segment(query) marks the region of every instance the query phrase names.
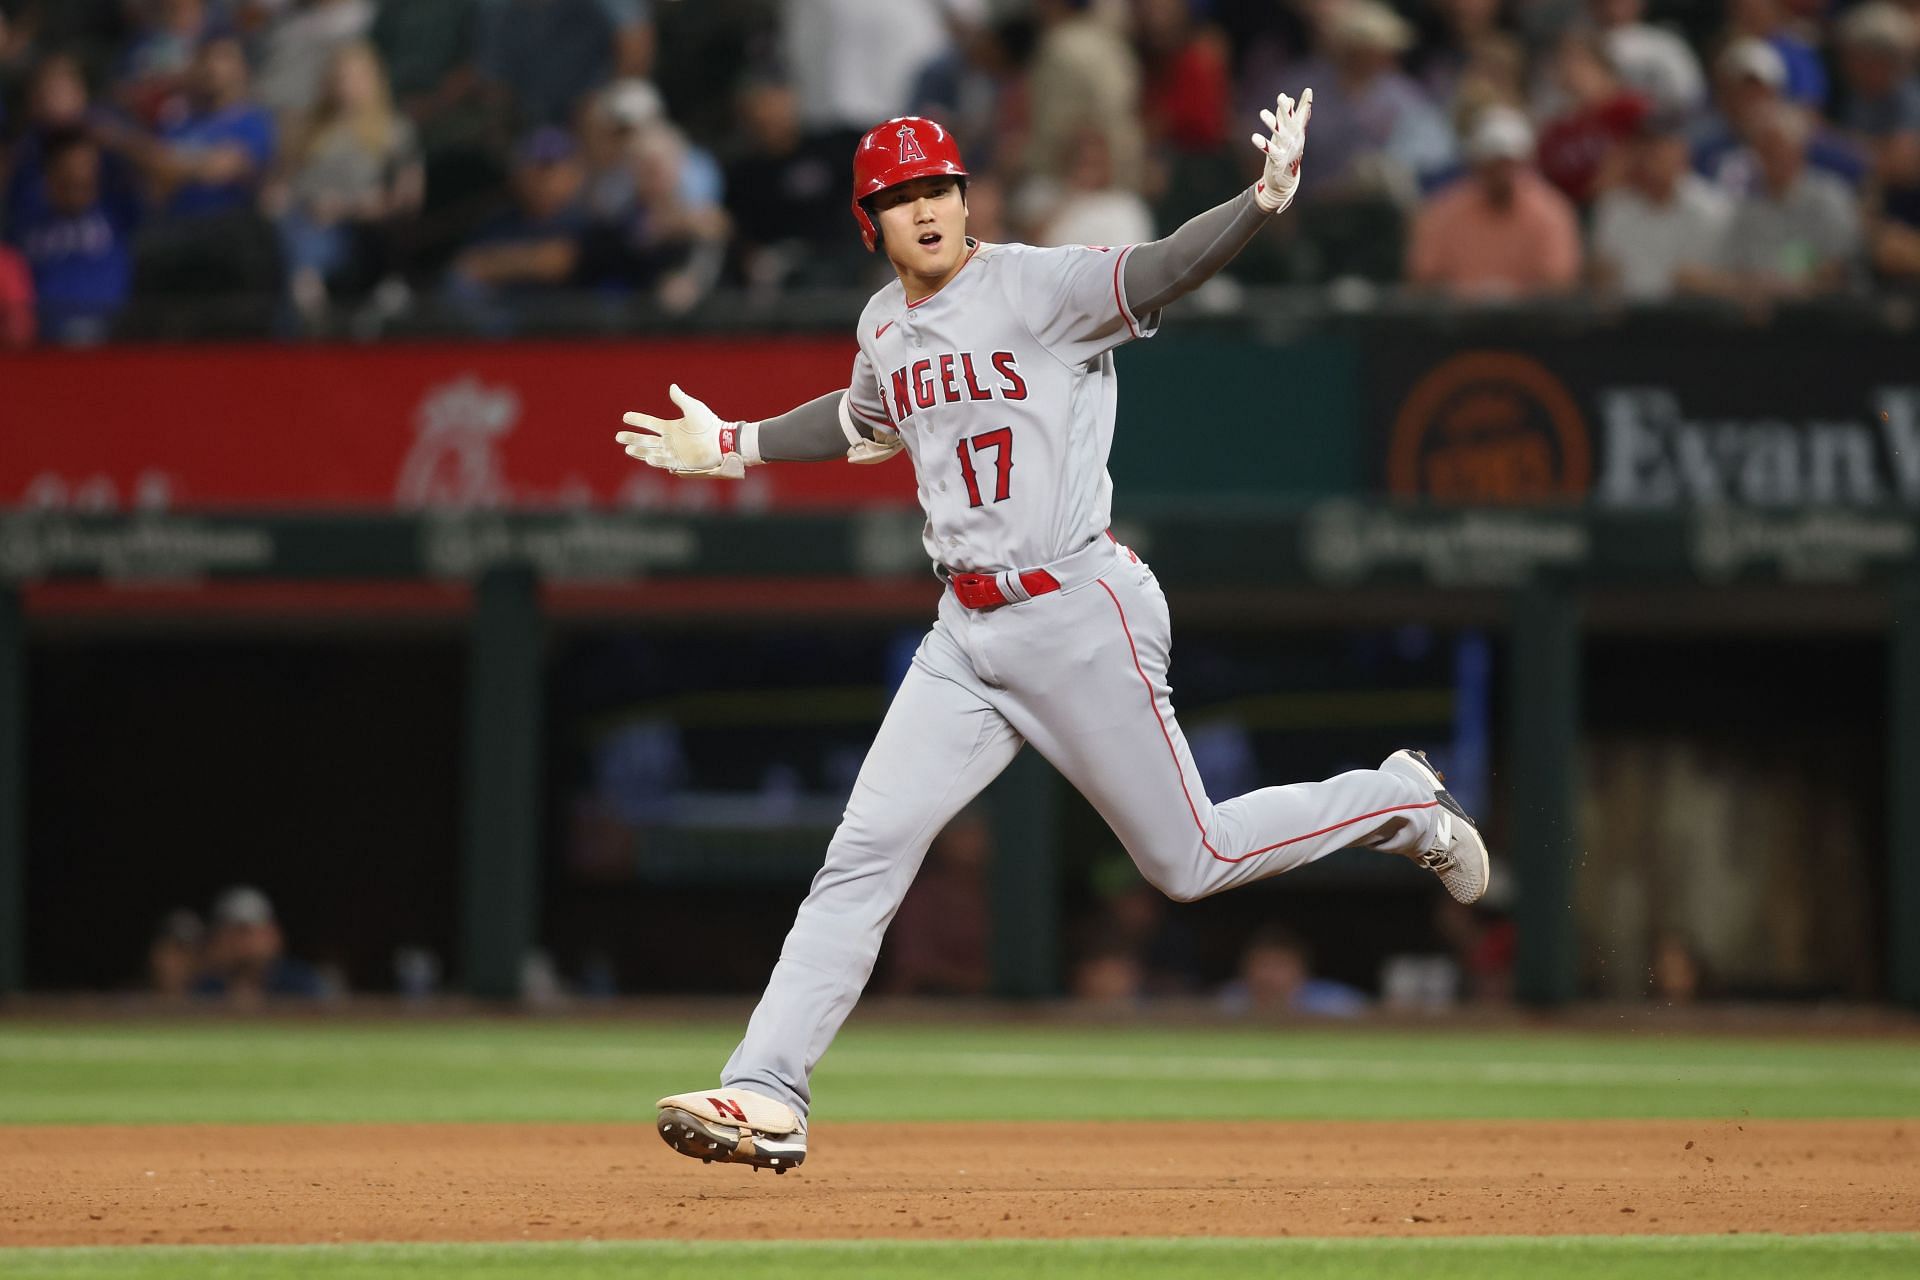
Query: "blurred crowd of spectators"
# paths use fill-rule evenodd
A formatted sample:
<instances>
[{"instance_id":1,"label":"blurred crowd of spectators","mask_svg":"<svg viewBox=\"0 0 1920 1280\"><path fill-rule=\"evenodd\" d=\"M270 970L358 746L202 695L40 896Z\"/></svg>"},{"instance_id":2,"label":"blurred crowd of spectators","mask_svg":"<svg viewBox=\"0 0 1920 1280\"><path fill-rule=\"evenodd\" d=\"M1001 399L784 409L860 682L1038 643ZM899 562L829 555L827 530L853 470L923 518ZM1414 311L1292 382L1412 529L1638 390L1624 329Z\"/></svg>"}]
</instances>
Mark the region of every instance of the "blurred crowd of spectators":
<instances>
[{"instance_id":1,"label":"blurred crowd of spectators","mask_svg":"<svg viewBox=\"0 0 1920 1280\"><path fill-rule=\"evenodd\" d=\"M205 920L188 908L175 908L159 923L148 950L147 969L149 990L168 1000L219 1001L237 1008L256 1008L275 998L320 999L343 995L345 983L337 971L324 971L293 957L288 951L284 933L269 898L255 886L235 885L220 892Z\"/></svg>"},{"instance_id":2,"label":"blurred crowd of spectators","mask_svg":"<svg viewBox=\"0 0 1920 1280\"><path fill-rule=\"evenodd\" d=\"M1376 1011L1429 1013L1469 1005L1488 1007L1511 1004L1515 933L1509 914L1511 879L1502 872L1498 891L1471 908L1454 902L1429 881L1421 887L1433 905L1431 927L1403 937L1366 980L1378 995L1320 972L1309 937L1271 916L1249 930L1229 928L1202 938L1201 909L1174 904L1142 879L1131 860L1116 849L1090 869L1091 903L1073 915L1067 933L1065 994L1089 1006L1122 1013L1172 1003L1211 1005L1226 1016L1291 1015L1348 1018ZM887 995L985 997L992 991L990 876L996 853L992 827L982 809L964 810L937 836L888 933L873 989ZM1683 962L1666 959L1670 940L1662 939L1653 987L1655 996L1675 999L1659 968ZM1271 914L1315 915L1291 900ZM1221 979L1222 945L1230 948L1231 970ZM1325 936L1329 923L1319 918L1314 931Z\"/></svg>"},{"instance_id":3,"label":"blurred crowd of spectators","mask_svg":"<svg viewBox=\"0 0 1920 1280\"><path fill-rule=\"evenodd\" d=\"M1317 101L1298 210L1235 264L1240 278L1302 285L1354 280L1474 299L1527 298L1594 287L1649 302L1688 292L1755 301L1920 282L1920 0L0 0L0 343L95 341L115 333L129 300L240 297L264 304L242 322L287 332L436 303L504 329L527 298L567 290L686 312L718 286L756 294L865 284L886 268L861 253L846 209L851 149L865 127L906 111L934 115L954 129L972 170L971 227L983 238L1120 244L1162 233L1250 179L1256 157L1246 140L1262 104L1311 84Z\"/></svg>"}]
</instances>

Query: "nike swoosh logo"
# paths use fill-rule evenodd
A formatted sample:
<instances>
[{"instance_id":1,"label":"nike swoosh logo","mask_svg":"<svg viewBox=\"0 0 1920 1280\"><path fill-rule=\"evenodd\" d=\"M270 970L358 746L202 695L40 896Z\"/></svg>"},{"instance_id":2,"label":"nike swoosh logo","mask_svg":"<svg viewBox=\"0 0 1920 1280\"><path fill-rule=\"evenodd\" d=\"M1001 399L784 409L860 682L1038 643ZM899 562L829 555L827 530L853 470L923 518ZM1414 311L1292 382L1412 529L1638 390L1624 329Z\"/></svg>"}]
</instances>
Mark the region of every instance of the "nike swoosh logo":
<instances>
[{"instance_id":1,"label":"nike swoosh logo","mask_svg":"<svg viewBox=\"0 0 1920 1280\"><path fill-rule=\"evenodd\" d=\"M876 340L883 336L887 330L891 328L896 321L890 320L876 328L875 335Z\"/></svg>"}]
</instances>

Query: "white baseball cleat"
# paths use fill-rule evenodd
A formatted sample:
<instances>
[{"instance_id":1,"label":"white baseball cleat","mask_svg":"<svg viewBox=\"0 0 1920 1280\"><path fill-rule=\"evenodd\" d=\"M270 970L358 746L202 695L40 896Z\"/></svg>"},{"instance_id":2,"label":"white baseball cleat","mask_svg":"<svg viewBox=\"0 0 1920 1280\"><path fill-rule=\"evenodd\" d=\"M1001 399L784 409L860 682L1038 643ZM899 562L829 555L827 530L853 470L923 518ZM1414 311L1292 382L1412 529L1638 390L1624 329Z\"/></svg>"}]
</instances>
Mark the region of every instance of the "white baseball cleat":
<instances>
[{"instance_id":1,"label":"white baseball cleat","mask_svg":"<svg viewBox=\"0 0 1920 1280\"><path fill-rule=\"evenodd\" d=\"M783 1173L805 1161L806 1137L801 1120L789 1106L773 1098L742 1089L722 1088L670 1096L659 1100L657 1127L664 1141L680 1153L708 1162L739 1163Z\"/></svg>"},{"instance_id":2,"label":"white baseball cleat","mask_svg":"<svg viewBox=\"0 0 1920 1280\"><path fill-rule=\"evenodd\" d=\"M1457 902L1474 903L1486 892L1490 877L1489 852L1473 820L1444 787L1444 776L1419 750L1403 749L1389 756L1380 768L1410 776L1424 788L1431 789L1440 808L1433 843L1425 849L1405 855L1439 876L1444 887Z\"/></svg>"}]
</instances>

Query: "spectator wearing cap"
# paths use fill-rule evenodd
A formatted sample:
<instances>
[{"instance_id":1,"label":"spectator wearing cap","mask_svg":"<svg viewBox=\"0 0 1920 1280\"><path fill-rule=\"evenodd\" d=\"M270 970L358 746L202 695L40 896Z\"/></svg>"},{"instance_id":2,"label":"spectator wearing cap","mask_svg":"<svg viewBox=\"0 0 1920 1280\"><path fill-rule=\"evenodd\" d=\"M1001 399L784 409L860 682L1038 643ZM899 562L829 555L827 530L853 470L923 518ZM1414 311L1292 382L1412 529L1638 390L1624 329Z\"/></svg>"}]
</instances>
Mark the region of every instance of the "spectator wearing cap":
<instances>
[{"instance_id":1,"label":"spectator wearing cap","mask_svg":"<svg viewBox=\"0 0 1920 1280\"><path fill-rule=\"evenodd\" d=\"M624 289L655 289L657 305L668 314L682 314L710 291L725 266L729 225L721 204L725 180L711 154L691 144L667 116L661 96L649 80L626 77L607 86L584 110L581 131L586 174L583 201L588 225L576 276L582 283Z\"/></svg>"},{"instance_id":2,"label":"spectator wearing cap","mask_svg":"<svg viewBox=\"0 0 1920 1280\"><path fill-rule=\"evenodd\" d=\"M44 177L34 200L9 227L8 236L32 270L40 331L45 341L67 344L92 344L108 338L113 320L130 298L138 208L124 193L116 195L104 189L101 152L86 133L75 130L48 140L43 156Z\"/></svg>"},{"instance_id":3,"label":"spectator wearing cap","mask_svg":"<svg viewBox=\"0 0 1920 1280\"><path fill-rule=\"evenodd\" d=\"M1787 67L1777 50L1765 41L1747 37L1730 43L1715 61L1716 111L1701 121L1694 131L1694 163L1699 172L1737 198L1757 188L1761 181L1758 164L1750 145L1755 129L1776 104L1786 101ZM1859 149L1817 124L1809 144L1808 161L1814 168L1831 174L1852 187L1861 184L1866 174L1866 162Z\"/></svg>"},{"instance_id":4,"label":"spectator wearing cap","mask_svg":"<svg viewBox=\"0 0 1920 1280\"><path fill-rule=\"evenodd\" d=\"M1690 112L1699 109L1706 96L1705 76L1696 56L1681 35L1644 21L1644 0L1590 0L1589 13L1612 63L1626 83L1644 94L1663 110Z\"/></svg>"},{"instance_id":5,"label":"spectator wearing cap","mask_svg":"<svg viewBox=\"0 0 1920 1280\"><path fill-rule=\"evenodd\" d=\"M202 970L192 989L196 996L224 999L247 1008L274 997L319 998L332 994L316 969L288 955L284 935L268 897L257 888L237 885L223 892L214 905Z\"/></svg>"},{"instance_id":6,"label":"spectator wearing cap","mask_svg":"<svg viewBox=\"0 0 1920 1280\"><path fill-rule=\"evenodd\" d=\"M1645 119L1624 150L1622 181L1600 194L1595 205L1591 246L1591 271L1597 285L1638 303L1664 301L1718 266L1720 246L1732 216L1732 200L1691 170L1684 120L1672 113L1657 113Z\"/></svg>"},{"instance_id":7,"label":"spectator wearing cap","mask_svg":"<svg viewBox=\"0 0 1920 1280\"><path fill-rule=\"evenodd\" d=\"M1314 87L1313 160L1302 169L1302 186L1331 198L1388 193L1411 198L1418 180L1447 170L1454 161L1454 141L1443 116L1417 83L1400 69L1400 58L1413 44L1413 28L1393 10L1376 0L1343 0L1327 15L1322 38L1327 53L1296 68L1286 88L1297 94L1301 85Z\"/></svg>"},{"instance_id":8,"label":"spectator wearing cap","mask_svg":"<svg viewBox=\"0 0 1920 1280\"><path fill-rule=\"evenodd\" d=\"M634 156L638 136L665 114L657 92L648 81L615 81L583 103L576 132L584 170L582 203L589 222L596 224L620 223L630 217L638 201Z\"/></svg>"},{"instance_id":9,"label":"spectator wearing cap","mask_svg":"<svg viewBox=\"0 0 1920 1280\"><path fill-rule=\"evenodd\" d=\"M501 294L555 289L571 282L578 265L586 221L584 205L585 170L573 137L565 130L549 126L532 131L516 149L511 180L513 207L485 226L456 258L449 271L448 285L457 298L477 303Z\"/></svg>"},{"instance_id":10,"label":"spectator wearing cap","mask_svg":"<svg viewBox=\"0 0 1920 1280\"><path fill-rule=\"evenodd\" d=\"M1885 0L1873 0L1847 12L1839 21L1836 41L1846 94L1839 115L1842 125L1869 146L1878 149L1891 137L1920 133L1920 77L1915 74L1916 53L1920 53L1920 20Z\"/></svg>"},{"instance_id":11,"label":"spectator wearing cap","mask_svg":"<svg viewBox=\"0 0 1920 1280\"><path fill-rule=\"evenodd\" d=\"M1483 111L1467 138L1468 175L1432 196L1415 219L1409 252L1409 279L1413 285L1464 300L1519 300L1561 293L1576 285L1582 268L1578 221L1571 203L1530 166L1536 141L1527 118L1515 109L1495 106Z\"/></svg>"},{"instance_id":12,"label":"spectator wearing cap","mask_svg":"<svg viewBox=\"0 0 1920 1280\"><path fill-rule=\"evenodd\" d=\"M1726 0L1726 43L1741 39L1755 39L1765 42L1780 55L1785 74L1782 90L1786 98L1817 110L1824 107L1830 94L1827 73L1818 48L1801 34L1786 3L1781 0Z\"/></svg>"},{"instance_id":13,"label":"spectator wearing cap","mask_svg":"<svg viewBox=\"0 0 1920 1280\"><path fill-rule=\"evenodd\" d=\"M1703 288L1751 300L1802 298L1839 291L1853 282L1862 250L1862 226L1853 193L1840 180L1809 165L1807 153L1813 127L1809 113L1789 103L1776 101L1760 113L1755 127L1753 148L1761 179L1758 187L1738 200L1725 236L1721 271L1701 282Z\"/></svg>"},{"instance_id":14,"label":"spectator wearing cap","mask_svg":"<svg viewBox=\"0 0 1920 1280\"><path fill-rule=\"evenodd\" d=\"M1614 71L1603 43L1590 32L1574 32L1563 38L1555 59L1558 84L1570 106L1543 126L1537 153L1542 174L1579 206L1585 207L1615 175L1616 157L1623 143L1634 135L1652 108L1647 96L1627 86Z\"/></svg>"},{"instance_id":15,"label":"spectator wearing cap","mask_svg":"<svg viewBox=\"0 0 1920 1280\"><path fill-rule=\"evenodd\" d=\"M1837 38L1842 79L1846 89L1841 115L1842 125L1872 150L1875 180L1872 196L1871 250L1874 267L1884 282L1909 285L1920 284L1920 81L1914 71L1920 23L1912 13L1880 0L1874 0L1848 12L1840 21Z\"/></svg>"},{"instance_id":16,"label":"spectator wearing cap","mask_svg":"<svg viewBox=\"0 0 1920 1280\"><path fill-rule=\"evenodd\" d=\"M525 128L568 125L574 118L577 102L613 80L618 70L618 31L603 0L503 0L482 11L478 66L483 77L505 98L518 124Z\"/></svg>"},{"instance_id":17,"label":"spectator wearing cap","mask_svg":"<svg viewBox=\"0 0 1920 1280\"><path fill-rule=\"evenodd\" d=\"M653 82L633 76L614 81L588 101L583 110L579 134L589 175L587 203L595 215L612 211L614 205L631 205L633 194L631 157L652 131L676 129ZM723 201L726 181L723 170L712 153L680 136L684 146L680 198L692 206L719 206Z\"/></svg>"},{"instance_id":18,"label":"spectator wearing cap","mask_svg":"<svg viewBox=\"0 0 1920 1280\"><path fill-rule=\"evenodd\" d=\"M686 313L704 297L718 279L725 262L728 221L718 204L688 202L684 168L689 149L678 129L664 124L650 128L636 139L630 157L634 178L634 204L624 218L587 227L575 275L582 284L620 289L652 290L656 306L667 315Z\"/></svg>"}]
</instances>

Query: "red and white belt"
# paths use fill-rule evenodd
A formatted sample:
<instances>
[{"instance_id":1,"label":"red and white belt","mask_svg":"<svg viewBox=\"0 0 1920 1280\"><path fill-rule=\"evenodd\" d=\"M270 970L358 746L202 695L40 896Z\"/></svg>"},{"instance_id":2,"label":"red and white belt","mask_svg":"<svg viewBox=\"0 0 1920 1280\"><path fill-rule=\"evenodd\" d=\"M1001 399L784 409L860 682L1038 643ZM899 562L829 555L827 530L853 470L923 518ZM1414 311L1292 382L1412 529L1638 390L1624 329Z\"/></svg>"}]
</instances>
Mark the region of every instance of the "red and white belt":
<instances>
[{"instance_id":1,"label":"red and white belt","mask_svg":"<svg viewBox=\"0 0 1920 1280\"><path fill-rule=\"evenodd\" d=\"M1108 533L1045 567L987 573L969 572L940 568L940 576L952 587L956 600L968 610L986 610L1023 603L1033 598L1092 582L1110 570L1120 554L1137 563L1138 557Z\"/></svg>"},{"instance_id":2,"label":"red and white belt","mask_svg":"<svg viewBox=\"0 0 1920 1280\"><path fill-rule=\"evenodd\" d=\"M1020 602L1059 590L1062 584L1044 568L1018 572L1008 571L996 574L954 573L948 574L948 581L959 603L970 610L985 610Z\"/></svg>"}]
</instances>

